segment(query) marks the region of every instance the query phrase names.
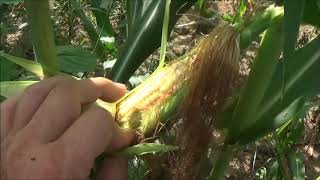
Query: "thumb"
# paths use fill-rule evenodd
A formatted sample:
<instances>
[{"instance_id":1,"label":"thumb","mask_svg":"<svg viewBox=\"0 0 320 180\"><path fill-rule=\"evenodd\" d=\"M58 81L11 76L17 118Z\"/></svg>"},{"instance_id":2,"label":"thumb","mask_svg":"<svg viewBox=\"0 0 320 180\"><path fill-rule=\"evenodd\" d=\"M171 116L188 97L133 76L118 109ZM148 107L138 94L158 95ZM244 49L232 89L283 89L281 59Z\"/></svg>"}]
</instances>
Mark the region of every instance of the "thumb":
<instances>
[{"instance_id":1,"label":"thumb","mask_svg":"<svg viewBox=\"0 0 320 180\"><path fill-rule=\"evenodd\" d=\"M98 175L98 179L119 180L123 180L127 179L128 173L128 161L126 157L119 157L107 156L104 160L101 170ZM109 147L107 148L110 150L118 150L126 147L131 145L135 141L136 137L133 131L119 129L118 133L115 133L115 135L112 140Z\"/></svg>"},{"instance_id":2,"label":"thumb","mask_svg":"<svg viewBox=\"0 0 320 180\"><path fill-rule=\"evenodd\" d=\"M127 158L123 157L106 157L106 158L103 163L103 166L101 170L98 175L98 179L105 180L103 179L114 180L124 180L128 179L128 162Z\"/></svg>"}]
</instances>

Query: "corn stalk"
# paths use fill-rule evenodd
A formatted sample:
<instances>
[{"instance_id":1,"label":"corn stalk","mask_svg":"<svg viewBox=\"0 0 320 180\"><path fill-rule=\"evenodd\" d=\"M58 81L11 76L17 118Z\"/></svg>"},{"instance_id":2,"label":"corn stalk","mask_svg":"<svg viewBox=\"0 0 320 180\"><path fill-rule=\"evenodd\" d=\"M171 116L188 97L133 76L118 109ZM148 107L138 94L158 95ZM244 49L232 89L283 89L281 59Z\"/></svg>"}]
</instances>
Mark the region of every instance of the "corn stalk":
<instances>
[{"instance_id":1,"label":"corn stalk","mask_svg":"<svg viewBox=\"0 0 320 180\"><path fill-rule=\"evenodd\" d=\"M50 15L49 3L48 0L24 0L27 12L28 22L30 26L32 37L32 41L36 58L36 59L42 66L44 77L49 77L55 75L59 72L59 64L58 64L56 52L54 40L54 36L52 23Z\"/></svg>"}]
</instances>

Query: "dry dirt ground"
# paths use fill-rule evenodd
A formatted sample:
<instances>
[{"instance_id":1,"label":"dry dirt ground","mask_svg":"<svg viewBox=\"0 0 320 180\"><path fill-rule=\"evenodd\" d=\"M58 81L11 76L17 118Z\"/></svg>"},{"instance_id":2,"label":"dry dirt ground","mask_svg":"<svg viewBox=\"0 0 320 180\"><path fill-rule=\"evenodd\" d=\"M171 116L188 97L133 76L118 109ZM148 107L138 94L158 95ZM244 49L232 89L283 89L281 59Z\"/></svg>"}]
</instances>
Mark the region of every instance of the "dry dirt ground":
<instances>
[{"instance_id":1,"label":"dry dirt ground","mask_svg":"<svg viewBox=\"0 0 320 180\"><path fill-rule=\"evenodd\" d=\"M272 160L275 156L275 148L266 137L254 144L248 145L241 151L237 152L234 158L230 163L230 167L225 177L227 179L257 179L256 175L256 171L260 168L266 167L268 169L271 165ZM199 13L194 10L191 10L183 15L177 24L170 37L169 48L167 55L168 59L174 59L182 55L191 49L199 37L205 35L214 27L217 22L215 17L208 19L200 18ZM25 26L26 19L24 15L23 7L17 5L12 8L4 16L0 17L1 26L6 26L8 31L0 33L0 49L20 57L33 58L31 41ZM304 161L306 168L307 179L316 179L320 174L320 124L320 107L312 107L304 119L305 125L305 129L304 136L299 143L294 146L295 150L303 153L304 157ZM61 39L69 39L69 43L74 44L81 42L85 44L88 39L85 33L80 26L74 26L69 35L64 34L67 30L68 23L62 18L65 13L60 11L54 15L55 30L60 32ZM242 56L240 72L242 76L240 81L244 81L249 73L251 65L256 55L260 43L254 42ZM119 5L114 8L111 20L115 30L118 43L123 43L123 27L119 27L119 22L122 22L124 17L124 9ZM307 43L318 35L320 31L309 26L303 26L300 30L298 44L300 47ZM155 68L159 58L157 51L148 58L148 60L134 73L137 75L143 75L152 72ZM234 14L234 5L228 1L219 1L213 2L209 1L209 8L219 11L221 15L225 13ZM77 22L77 19L72 20ZM319 97L314 98L319 100Z\"/></svg>"}]
</instances>

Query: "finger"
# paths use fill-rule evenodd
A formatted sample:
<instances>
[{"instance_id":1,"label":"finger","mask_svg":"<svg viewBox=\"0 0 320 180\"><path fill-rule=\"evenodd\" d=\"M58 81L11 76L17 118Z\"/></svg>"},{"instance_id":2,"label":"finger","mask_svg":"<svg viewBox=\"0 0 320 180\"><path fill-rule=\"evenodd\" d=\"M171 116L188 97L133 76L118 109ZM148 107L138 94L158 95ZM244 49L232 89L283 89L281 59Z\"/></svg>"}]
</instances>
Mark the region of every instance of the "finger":
<instances>
[{"instance_id":1,"label":"finger","mask_svg":"<svg viewBox=\"0 0 320 180\"><path fill-rule=\"evenodd\" d=\"M31 119L34 114L46 97L53 88L58 84L64 81L69 80L73 77L67 76L58 76L56 77L51 78L44 80L43 80L28 87L25 90L21 95L21 97L18 103L17 104L15 113L14 118L13 131L17 131L21 129L26 126L26 125Z\"/></svg>"},{"instance_id":2,"label":"finger","mask_svg":"<svg viewBox=\"0 0 320 180\"><path fill-rule=\"evenodd\" d=\"M16 107L16 105L20 97L21 96L16 96L11 98L10 98L1 103L0 110L1 117L0 121L1 135L1 142L2 142L4 138L8 135L13 127L14 114Z\"/></svg>"},{"instance_id":3,"label":"finger","mask_svg":"<svg viewBox=\"0 0 320 180\"><path fill-rule=\"evenodd\" d=\"M98 179L104 180L102 179L115 180L124 180L128 179L128 161L126 158L122 157L106 157L106 158L104 161L103 166L101 170L98 175Z\"/></svg>"},{"instance_id":4,"label":"finger","mask_svg":"<svg viewBox=\"0 0 320 180\"><path fill-rule=\"evenodd\" d=\"M93 102L97 100L98 99L100 99L107 102L114 102L118 100L123 96L124 96L127 90L125 85L124 84L116 83L108 79L100 77L95 77L97 78L92 78L80 81L79 80L77 85L80 90L79 94L81 94L82 99L80 100L84 103Z\"/></svg>"},{"instance_id":5,"label":"finger","mask_svg":"<svg viewBox=\"0 0 320 180\"><path fill-rule=\"evenodd\" d=\"M100 107L93 105L86 111L82 115L56 142L57 146L61 146L65 148L69 157L74 161L84 164L88 163L93 166L94 159L103 152L110 143L115 132L118 132L117 127L110 113Z\"/></svg>"},{"instance_id":6,"label":"finger","mask_svg":"<svg viewBox=\"0 0 320 180\"><path fill-rule=\"evenodd\" d=\"M52 90L34 115L31 121L26 128L27 133L32 134L32 136L38 138L40 143L44 143L51 142L58 138L63 132L69 128L74 121L80 116L81 112L82 106L95 102L99 98L106 101L112 102L117 100L122 97L125 93L125 89L124 85L120 85L113 82L107 79L103 78L93 78L89 79L77 81L75 80L71 81L67 81L58 85Z\"/></svg>"},{"instance_id":7,"label":"finger","mask_svg":"<svg viewBox=\"0 0 320 180\"><path fill-rule=\"evenodd\" d=\"M123 157L114 157L110 156L105 158L101 169L98 175L98 179L118 180L127 179L128 171L128 162L127 158ZM128 130L122 130L118 128L117 127L117 132L113 137L107 149L111 151L118 150L127 147L131 145L136 141L137 137L134 131Z\"/></svg>"},{"instance_id":8,"label":"finger","mask_svg":"<svg viewBox=\"0 0 320 180\"><path fill-rule=\"evenodd\" d=\"M109 146L108 145L108 150L112 151L119 150L134 144L138 141L137 140L138 137L134 130L125 130L118 128L115 129L117 130L112 139Z\"/></svg>"}]
</instances>

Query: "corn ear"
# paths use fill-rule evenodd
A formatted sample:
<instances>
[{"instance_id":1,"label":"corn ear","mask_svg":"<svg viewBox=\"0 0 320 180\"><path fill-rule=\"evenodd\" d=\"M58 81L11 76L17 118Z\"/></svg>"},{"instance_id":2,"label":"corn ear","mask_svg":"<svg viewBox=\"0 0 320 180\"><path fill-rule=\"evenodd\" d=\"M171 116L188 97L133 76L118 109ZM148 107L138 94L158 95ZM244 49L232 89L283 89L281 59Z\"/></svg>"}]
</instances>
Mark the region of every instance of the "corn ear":
<instances>
[{"instance_id":1,"label":"corn ear","mask_svg":"<svg viewBox=\"0 0 320 180\"><path fill-rule=\"evenodd\" d=\"M183 88L184 83L186 79L185 73L187 66L186 62L175 62L170 64L153 74L142 84L135 89L134 89L132 93L117 103L116 108L117 110L115 116L116 120L120 127L127 129L133 129L137 130L140 134L145 135L149 135L153 132L160 122L164 123L164 121L172 111L178 107L179 102L182 98L185 93L185 88Z\"/></svg>"},{"instance_id":2,"label":"corn ear","mask_svg":"<svg viewBox=\"0 0 320 180\"><path fill-rule=\"evenodd\" d=\"M114 116L120 127L127 129L133 129L143 136L150 136L161 123L165 123L174 113L183 115L183 111L188 111L194 106L200 106L205 112L208 119L213 119L210 117L216 115L215 107L221 104L228 95L238 72L239 44L239 34L232 26L225 24L220 24L206 37L201 40L194 49L180 59L172 62L157 71L153 74L143 83L118 102L116 103Z\"/></svg>"}]
</instances>

